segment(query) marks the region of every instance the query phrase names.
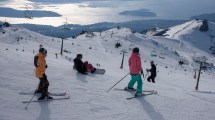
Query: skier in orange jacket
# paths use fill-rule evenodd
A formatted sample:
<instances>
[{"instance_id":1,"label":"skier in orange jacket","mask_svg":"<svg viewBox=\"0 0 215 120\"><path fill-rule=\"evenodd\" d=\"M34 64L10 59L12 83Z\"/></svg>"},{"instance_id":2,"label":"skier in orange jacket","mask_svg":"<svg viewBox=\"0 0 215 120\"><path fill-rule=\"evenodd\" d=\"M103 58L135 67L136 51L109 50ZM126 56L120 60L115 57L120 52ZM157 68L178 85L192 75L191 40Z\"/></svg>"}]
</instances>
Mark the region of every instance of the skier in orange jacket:
<instances>
[{"instance_id":1,"label":"skier in orange jacket","mask_svg":"<svg viewBox=\"0 0 215 120\"><path fill-rule=\"evenodd\" d=\"M47 50L43 48L41 48L40 47L39 52L36 56L35 55L34 62L36 69L35 73L35 77L39 78L40 82L38 88L36 92L38 93L42 93L39 99L37 100L42 100L46 98L48 99L52 99L53 98L48 95L48 90L49 82L45 73L45 71L47 68L46 60L45 59L47 55Z\"/></svg>"}]
</instances>

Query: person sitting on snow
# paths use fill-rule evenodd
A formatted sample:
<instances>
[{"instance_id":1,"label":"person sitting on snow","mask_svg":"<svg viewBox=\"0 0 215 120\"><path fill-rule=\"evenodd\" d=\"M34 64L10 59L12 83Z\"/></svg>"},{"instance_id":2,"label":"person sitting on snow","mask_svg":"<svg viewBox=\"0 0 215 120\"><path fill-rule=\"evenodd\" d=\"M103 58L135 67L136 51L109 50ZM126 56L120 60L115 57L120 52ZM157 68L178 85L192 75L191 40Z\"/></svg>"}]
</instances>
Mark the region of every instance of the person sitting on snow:
<instances>
[{"instance_id":1,"label":"person sitting on snow","mask_svg":"<svg viewBox=\"0 0 215 120\"><path fill-rule=\"evenodd\" d=\"M78 71L78 72L84 74L88 74L85 72L89 72L94 73L96 70L97 69L93 67L92 64L88 63L88 61L82 62L83 55L81 54L77 54L76 58L72 61L74 61L74 66L72 67Z\"/></svg>"}]
</instances>

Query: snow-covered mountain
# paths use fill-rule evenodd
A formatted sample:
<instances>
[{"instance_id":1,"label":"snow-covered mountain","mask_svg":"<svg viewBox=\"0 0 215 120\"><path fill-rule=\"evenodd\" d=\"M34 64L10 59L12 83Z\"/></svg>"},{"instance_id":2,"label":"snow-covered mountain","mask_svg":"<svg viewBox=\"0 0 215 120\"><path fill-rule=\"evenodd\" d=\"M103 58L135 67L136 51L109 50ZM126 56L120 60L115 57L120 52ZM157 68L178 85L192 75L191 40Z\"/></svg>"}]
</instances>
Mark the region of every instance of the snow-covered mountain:
<instances>
[{"instance_id":1,"label":"snow-covered mountain","mask_svg":"<svg viewBox=\"0 0 215 120\"><path fill-rule=\"evenodd\" d=\"M62 37L62 36L66 38L75 36L82 32L82 31L95 32L103 31L107 30L120 26L120 27L124 27L132 29L138 32L143 32L141 31L147 30L154 27L165 28L184 23L184 22L188 20L134 20L132 21L115 23L111 22L105 22L93 24L85 25L73 24L69 24L63 25L56 27L48 25L27 24L17 24L17 26L29 29L29 30L37 32L46 36L57 37Z\"/></svg>"},{"instance_id":2,"label":"snow-covered mountain","mask_svg":"<svg viewBox=\"0 0 215 120\"><path fill-rule=\"evenodd\" d=\"M214 79L215 72L214 65L215 63L214 56L203 49L199 49L197 45L191 44L193 40L187 40L187 36L198 38L197 35L204 37L206 33L188 32L172 32L168 31L169 37L149 36L143 35L126 28L117 28L111 29L101 32L85 33L74 38L69 38L64 41L64 51L63 56L59 55L61 48L61 39L57 38L44 36L26 29L13 26L3 28L4 32L0 32L0 91L1 95L0 102L0 119L5 120L12 120L16 119L21 120L69 120L73 119L82 120L93 120L97 119L110 120L129 120L133 119L138 120L201 120L213 120L215 116L212 112L215 110L214 105L215 96ZM135 94L131 92L118 91L113 89L107 93L107 90L122 78L128 74L129 70L127 62L130 55L134 47L139 47L144 71L146 78L150 75L144 70L150 67L149 61L154 60L157 67L157 75L155 84L147 82L143 77L143 90L157 90L157 94L130 100L125 99ZM34 76L34 70L33 59L38 50L41 43L48 51L47 61L48 67L46 71L50 84L49 91L54 92L65 92L71 96L69 100L32 103L28 106L28 110L24 109L26 105L20 102L30 100L31 95L20 95L20 92L35 91L38 81ZM92 63L95 67L107 69L104 75L87 74L89 75L82 75L73 70L73 60L78 53L83 54L83 60ZM193 77L195 72L200 65L192 58L197 58L203 56L207 57L208 69L202 72L199 85L199 91L195 91L196 81ZM126 77L114 88L124 88L128 83L131 77ZM126 51L123 69L120 69L122 58L121 50ZM194 27L198 25L198 21L190 21L189 24ZM115 43L120 43L121 47L115 49ZM177 64L180 59L186 63L182 65ZM175 29L172 28L171 31L179 31ZM55 57L57 52L58 58Z\"/></svg>"},{"instance_id":3,"label":"snow-covered mountain","mask_svg":"<svg viewBox=\"0 0 215 120\"><path fill-rule=\"evenodd\" d=\"M215 38L214 40L215 32L215 23L211 22L208 22L208 24L209 30L206 32L201 32L199 29L202 24L202 20L192 20L183 24L168 28L167 30L164 30L163 35L164 36L167 38L168 38L180 41L180 45L188 45L194 47L210 54L215 54L215 48L214 50L215 44Z\"/></svg>"}]
</instances>

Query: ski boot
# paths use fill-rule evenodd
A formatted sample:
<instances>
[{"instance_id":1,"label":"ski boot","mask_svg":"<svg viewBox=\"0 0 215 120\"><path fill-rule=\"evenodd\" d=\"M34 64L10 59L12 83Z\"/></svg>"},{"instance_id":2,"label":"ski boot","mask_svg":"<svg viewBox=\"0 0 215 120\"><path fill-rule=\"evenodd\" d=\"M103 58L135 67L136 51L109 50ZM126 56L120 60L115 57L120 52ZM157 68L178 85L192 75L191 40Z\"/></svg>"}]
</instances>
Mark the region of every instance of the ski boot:
<instances>
[{"instance_id":1,"label":"ski boot","mask_svg":"<svg viewBox=\"0 0 215 120\"><path fill-rule=\"evenodd\" d=\"M49 96L41 95L41 97L37 99L40 100L49 99L53 99L53 97Z\"/></svg>"},{"instance_id":2,"label":"ski boot","mask_svg":"<svg viewBox=\"0 0 215 120\"><path fill-rule=\"evenodd\" d=\"M46 99L53 99L53 97L49 96L47 96Z\"/></svg>"},{"instance_id":3,"label":"ski boot","mask_svg":"<svg viewBox=\"0 0 215 120\"><path fill-rule=\"evenodd\" d=\"M126 91L134 91L136 90L132 87L131 87L128 86L123 89Z\"/></svg>"},{"instance_id":4,"label":"ski boot","mask_svg":"<svg viewBox=\"0 0 215 120\"><path fill-rule=\"evenodd\" d=\"M46 96L43 94L37 99L40 100L44 100Z\"/></svg>"},{"instance_id":5,"label":"ski boot","mask_svg":"<svg viewBox=\"0 0 215 120\"><path fill-rule=\"evenodd\" d=\"M141 93L135 93L135 97L143 96L145 94Z\"/></svg>"}]
</instances>

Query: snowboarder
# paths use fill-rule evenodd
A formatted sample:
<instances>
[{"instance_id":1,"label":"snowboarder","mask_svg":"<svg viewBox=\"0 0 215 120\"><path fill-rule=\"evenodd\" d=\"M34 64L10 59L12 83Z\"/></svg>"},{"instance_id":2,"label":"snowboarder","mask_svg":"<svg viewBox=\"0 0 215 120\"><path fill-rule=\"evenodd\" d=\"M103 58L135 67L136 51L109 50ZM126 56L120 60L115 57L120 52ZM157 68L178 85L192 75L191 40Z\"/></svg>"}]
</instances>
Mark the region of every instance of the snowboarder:
<instances>
[{"instance_id":1,"label":"snowboarder","mask_svg":"<svg viewBox=\"0 0 215 120\"><path fill-rule=\"evenodd\" d=\"M125 87L125 90L131 90L135 89L133 87L136 82L137 82L137 89L135 95L136 96L141 96L142 94L142 89L143 81L142 83L141 73L144 78L144 76L143 71L141 63L141 59L139 53L139 48L135 47L133 50L133 52L130 57L128 62L130 70L131 79L130 82L129 82L127 87Z\"/></svg>"},{"instance_id":2,"label":"snowboarder","mask_svg":"<svg viewBox=\"0 0 215 120\"><path fill-rule=\"evenodd\" d=\"M151 63L151 69L146 69L146 71L151 73L151 74L147 79L148 82L152 82L155 83L156 71L156 66L154 65L154 61L149 62Z\"/></svg>"},{"instance_id":3,"label":"snowboarder","mask_svg":"<svg viewBox=\"0 0 215 120\"><path fill-rule=\"evenodd\" d=\"M45 57L47 56L47 50L43 48L41 48L40 47L39 52L35 57L34 62L36 67L35 76L35 77L39 78L40 81L39 84L37 91L34 92L38 93L42 93L38 100L42 100L46 98L48 99L52 99L53 98L49 96L48 93L49 82L45 73L46 68L48 67L46 63Z\"/></svg>"},{"instance_id":4,"label":"snowboarder","mask_svg":"<svg viewBox=\"0 0 215 120\"><path fill-rule=\"evenodd\" d=\"M88 74L85 72L89 72L94 73L96 70L97 69L93 67L92 64L88 63L88 61L82 62L83 55L81 54L77 54L76 58L72 61L74 61L74 66L72 67L78 71L78 72L84 74Z\"/></svg>"}]
</instances>

